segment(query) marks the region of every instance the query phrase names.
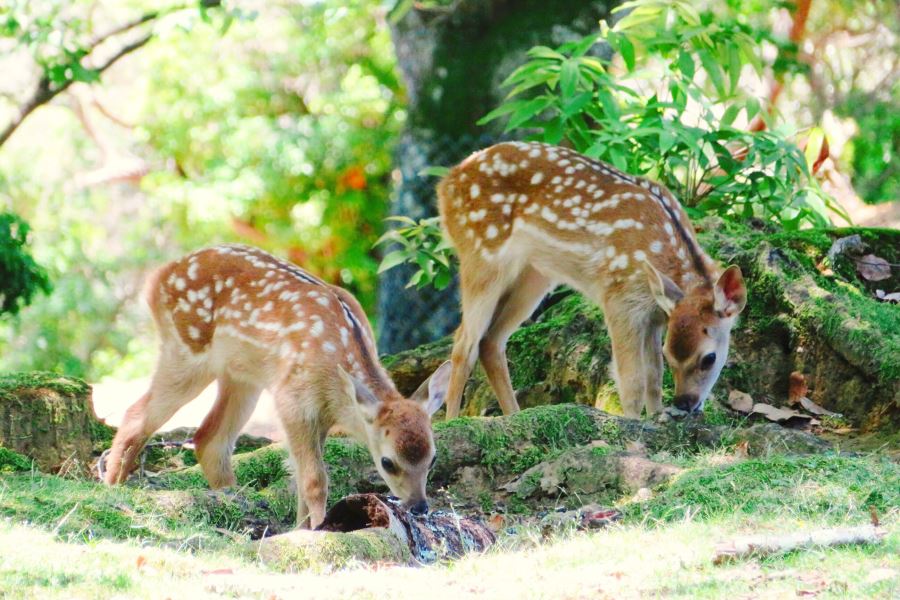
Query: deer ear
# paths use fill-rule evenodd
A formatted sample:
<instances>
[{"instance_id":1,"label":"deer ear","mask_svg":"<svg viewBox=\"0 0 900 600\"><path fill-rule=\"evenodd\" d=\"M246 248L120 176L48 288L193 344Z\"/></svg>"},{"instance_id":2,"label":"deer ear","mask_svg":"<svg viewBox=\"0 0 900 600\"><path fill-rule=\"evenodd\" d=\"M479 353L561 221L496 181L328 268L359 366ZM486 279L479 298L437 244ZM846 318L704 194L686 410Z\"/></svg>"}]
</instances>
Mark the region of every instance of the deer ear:
<instances>
[{"instance_id":1,"label":"deer ear","mask_svg":"<svg viewBox=\"0 0 900 600\"><path fill-rule=\"evenodd\" d=\"M432 415L438 410L443 403L449 385L450 375L452 370L451 361L447 360L424 382L420 386L409 399L420 403L427 414Z\"/></svg>"},{"instance_id":2,"label":"deer ear","mask_svg":"<svg viewBox=\"0 0 900 600\"><path fill-rule=\"evenodd\" d=\"M344 393L350 398L354 400L357 408L361 413L364 419L370 423L374 422L382 403L363 382L345 371L342 367L338 366L338 371Z\"/></svg>"},{"instance_id":3,"label":"deer ear","mask_svg":"<svg viewBox=\"0 0 900 600\"><path fill-rule=\"evenodd\" d=\"M683 298L684 294L678 285L668 277L660 272L648 261L644 261L643 266L648 279L649 286L655 300L661 309L668 315L673 311L676 304Z\"/></svg>"},{"instance_id":4,"label":"deer ear","mask_svg":"<svg viewBox=\"0 0 900 600\"><path fill-rule=\"evenodd\" d=\"M715 301L714 306L716 311L726 318L735 316L743 310L746 304L746 289L740 268L736 265L731 265L721 274L715 285L714 292Z\"/></svg>"}]
</instances>

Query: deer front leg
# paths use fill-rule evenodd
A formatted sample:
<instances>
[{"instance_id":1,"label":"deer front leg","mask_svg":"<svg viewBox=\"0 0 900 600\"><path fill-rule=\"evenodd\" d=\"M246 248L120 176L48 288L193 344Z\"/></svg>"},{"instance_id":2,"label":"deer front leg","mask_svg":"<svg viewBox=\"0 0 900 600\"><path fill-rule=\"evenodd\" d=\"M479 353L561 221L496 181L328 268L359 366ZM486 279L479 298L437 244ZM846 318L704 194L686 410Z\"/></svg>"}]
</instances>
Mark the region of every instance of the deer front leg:
<instances>
[{"instance_id":1,"label":"deer front leg","mask_svg":"<svg viewBox=\"0 0 900 600\"><path fill-rule=\"evenodd\" d=\"M627 316L619 315L610 310L607 323L612 342L612 352L613 356L612 373L617 385L621 404L624 414L628 418L639 418L644 404L647 367L645 363L644 338L644 333L640 328L635 326Z\"/></svg>"},{"instance_id":2,"label":"deer front leg","mask_svg":"<svg viewBox=\"0 0 900 600\"><path fill-rule=\"evenodd\" d=\"M662 379L664 366L662 352L662 336L665 324L652 324L644 334L644 364L646 369L645 376L644 403L648 417L657 414L663 410L662 401Z\"/></svg>"},{"instance_id":3,"label":"deer front leg","mask_svg":"<svg viewBox=\"0 0 900 600\"><path fill-rule=\"evenodd\" d=\"M326 468L322 453L328 427L318 421L306 418L310 411L304 410L303 403L315 402L315 386L308 384L277 391L275 395L276 407L285 432L296 480L297 504L297 526L315 528L324 520L328 483Z\"/></svg>"}]
</instances>

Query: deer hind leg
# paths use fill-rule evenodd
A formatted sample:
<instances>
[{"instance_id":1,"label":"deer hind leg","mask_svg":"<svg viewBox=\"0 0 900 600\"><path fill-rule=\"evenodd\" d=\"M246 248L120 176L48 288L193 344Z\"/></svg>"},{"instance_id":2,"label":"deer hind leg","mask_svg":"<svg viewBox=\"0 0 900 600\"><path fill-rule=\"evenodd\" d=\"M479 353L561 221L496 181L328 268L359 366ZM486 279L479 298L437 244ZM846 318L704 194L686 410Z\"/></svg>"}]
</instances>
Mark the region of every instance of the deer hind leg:
<instances>
[{"instance_id":1,"label":"deer hind leg","mask_svg":"<svg viewBox=\"0 0 900 600\"><path fill-rule=\"evenodd\" d=\"M461 265L461 279L462 321L456 332L451 358L452 370L446 398L446 416L448 420L458 417L465 385L478 357L479 343L487 331L496 312L497 306L509 285L517 277L518 272L505 271L501 268L479 260L477 264L470 264L465 268Z\"/></svg>"},{"instance_id":2,"label":"deer hind leg","mask_svg":"<svg viewBox=\"0 0 900 600\"><path fill-rule=\"evenodd\" d=\"M497 308L489 328L479 345L479 354L489 382L496 395L503 414L507 415L517 412L519 408L510 377L506 355L506 344L510 336L519 326L526 319L532 314L541 300L554 285L552 281L531 267L527 267L512 285L506 295Z\"/></svg>"},{"instance_id":3,"label":"deer hind leg","mask_svg":"<svg viewBox=\"0 0 900 600\"><path fill-rule=\"evenodd\" d=\"M622 408L625 416L629 418L639 418L644 403L647 367L645 360L644 328L635 324L627 312L618 312L613 310L606 313L607 325L611 337L613 358L612 373L616 382Z\"/></svg>"},{"instance_id":4,"label":"deer hind leg","mask_svg":"<svg viewBox=\"0 0 900 600\"><path fill-rule=\"evenodd\" d=\"M139 454L150 437L183 406L195 398L214 378L204 367L198 369L196 358L189 356L186 351L164 351L161 355L149 389L141 398L128 409L113 441L106 464L105 482L110 485L124 482L130 473Z\"/></svg>"},{"instance_id":5,"label":"deer hind leg","mask_svg":"<svg viewBox=\"0 0 900 600\"><path fill-rule=\"evenodd\" d=\"M219 378L218 397L213 407L196 432L193 439L196 449L196 455L210 487L214 489L235 485L236 481L232 466L231 457L237 437L254 410L261 391L258 386L236 381L227 376Z\"/></svg>"},{"instance_id":6,"label":"deer hind leg","mask_svg":"<svg viewBox=\"0 0 900 600\"><path fill-rule=\"evenodd\" d=\"M328 481L323 454L323 445L328 430L303 408L306 403L317 403L319 399L315 397L314 386L308 384L298 388L293 386L277 391L275 395L276 408L284 428L296 479L297 505L297 526L315 528L324 520L328 486Z\"/></svg>"}]
</instances>

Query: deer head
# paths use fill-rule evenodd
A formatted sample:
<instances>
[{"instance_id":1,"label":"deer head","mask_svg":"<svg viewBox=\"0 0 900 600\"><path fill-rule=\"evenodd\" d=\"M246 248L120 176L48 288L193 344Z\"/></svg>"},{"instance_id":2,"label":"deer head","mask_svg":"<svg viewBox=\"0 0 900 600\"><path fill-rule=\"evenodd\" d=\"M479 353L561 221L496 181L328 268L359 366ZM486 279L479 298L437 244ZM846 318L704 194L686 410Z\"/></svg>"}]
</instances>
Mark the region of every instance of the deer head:
<instances>
[{"instance_id":1,"label":"deer head","mask_svg":"<svg viewBox=\"0 0 900 600\"><path fill-rule=\"evenodd\" d=\"M364 382L340 369L344 381L345 391L353 400L364 425L367 444L377 470L393 494L416 514L427 513L426 483L429 471L436 457L430 417L443 405L449 380L450 361L443 363L410 397L386 401L373 392Z\"/></svg>"},{"instance_id":2,"label":"deer head","mask_svg":"<svg viewBox=\"0 0 900 600\"><path fill-rule=\"evenodd\" d=\"M727 359L731 330L746 303L746 290L740 268L734 265L727 268L713 285L698 285L686 293L670 279L646 261L645 266L651 291L656 302L668 317L663 353L673 373L675 382L675 406L690 413L701 410Z\"/></svg>"}]
</instances>

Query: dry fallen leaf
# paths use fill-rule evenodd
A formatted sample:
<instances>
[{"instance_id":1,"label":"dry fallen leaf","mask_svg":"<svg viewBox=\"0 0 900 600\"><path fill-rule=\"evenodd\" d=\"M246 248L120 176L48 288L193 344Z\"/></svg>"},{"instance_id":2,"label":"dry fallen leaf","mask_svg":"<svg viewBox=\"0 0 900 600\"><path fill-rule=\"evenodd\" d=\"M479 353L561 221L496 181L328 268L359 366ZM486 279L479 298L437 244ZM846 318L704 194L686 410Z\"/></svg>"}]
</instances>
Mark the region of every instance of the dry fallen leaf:
<instances>
[{"instance_id":1,"label":"dry fallen leaf","mask_svg":"<svg viewBox=\"0 0 900 600\"><path fill-rule=\"evenodd\" d=\"M144 555L138 555L137 559L136 560L136 568L140 570L141 569L146 565L147 561L147 560Z\"/></svg>"},{"instance_id":2,"label":"dry fallen leaf","mask_svg":"<svg viewBox=\"0 0 900 600\"><path fill-rule=\"evenodd\" d=\"M875 292L875 297L884 302L893 303L900 303L900 292L887 293L883 290L879 289Z\"/></svg>"},{"instance_id":3,"label":"dry fallen leaf","mask_svg":"<svg viewBox=\"0 0 900 600\"><path fill-rule=\"evenodd\" d=\"M749 458L749 440L743 440L737 444L734 448L733 455L738 458L744 459Z\"/></svg>"},{"instance_id":4,"label":"dry fallen leaf","mask_svg":"<svg viewBox=\"0 0 900 600\"><path fill-rule=\"evenodd\" d=\"M201 570L201 574L206 575L233 575L233 569L229 568L220 568L222 569L205 570Z\"/></svg>"},{"instance_id":5,"label":"dry fallen leaf","mask_svg":"<svg viewBox=\"0 0 900 600\"><path fill-rule=\"evenodd\" d=\"M808 393L808 386L805 378L803 374L797 371L793 371L789 377L789 389L788 400L789 404L793 406L799 402L801 398L805 397Z\"/></svg>"},{"instance_id":6,"label":"dry fallen leaf","mask_svg":"<svg viewBox=\"0 0 900 600\"><path fill-rule=\"evenodd\" d=\"M820 406L808 398L804 396L799 399L800 405L807 411L815 415L840 416L840 413L833 412Z\"/></svg>"},{"instance_id":7,"label":"dry fallen leaf","mask_svg":"<svg viewBox=\"0 0 900 600\"><path fill-rule=\"evenodd\" d=\"M779 408L765 403L757 403L753 405L752 414L760 414L774 422L783 422L794 419L809 421L811 417L790 409Z\"/></svg>"},{"instance_id":8,"label":"dry fallen leaf","mask_svg":"<svg viewBox=\"0 0 900 600\"><path fill-rule=\"evenodd\" d=\"M747 393L737 390L732 390L729 394L728 403L731 408L742 413L748 413L752 411L754 404L752 397Z\"/></svg>"},{"instance_id":9,"label":"dry fallen leaf","mask_svg":"<svg viewBox=\"0 0 900 600\"><path fill-rule=\"evenodd\" d=\"M891 278L891 269L890 264L884 259L873 254L867 254L856 261L857 270L862 277L869 281L879 281Z\"/></svg>"}]
</instances>

